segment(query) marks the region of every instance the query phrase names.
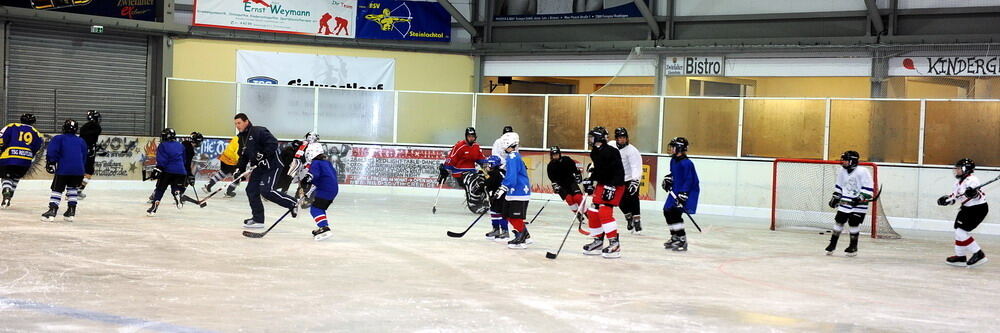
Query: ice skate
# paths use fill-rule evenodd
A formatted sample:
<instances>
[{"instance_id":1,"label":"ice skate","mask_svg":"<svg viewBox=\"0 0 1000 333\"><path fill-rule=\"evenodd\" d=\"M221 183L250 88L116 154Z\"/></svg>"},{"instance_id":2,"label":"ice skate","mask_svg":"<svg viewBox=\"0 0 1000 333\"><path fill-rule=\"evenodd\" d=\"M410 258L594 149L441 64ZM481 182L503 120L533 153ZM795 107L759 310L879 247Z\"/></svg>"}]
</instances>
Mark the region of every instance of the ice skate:
<instances>
[{"instance_id":1,"label":"ice skate","mask_svg":"<svg viewBox=\"0 0 1000 333\"><path fill-rule=\"evenodd\" d=\"M602 250L602 257L608 259L621 258L620 244L618 238L619 237L609 237L608 241L609 245Z\"/></svg>"},{"instance_id":2,"label":"ice skate","mask_svg":"<svg viewBox=\"0 0 1000 333\"><path fill-rule=\"evenodd\" d=\"M670 250L674 249L679 241L679 240L678 236L674 236L672 235L670 239L666 242L663 244L665 248L665 249Z\"/></svg>"},{"instance_id":3,"label":"ice skate","mask_svg":"<svg viewBox=\"0 0 1000 333\"><path fill-rule=\"evenodd\" d=\"M47 211L40 216L42 216L41 221L46 222L53 222L58 210L58 206L51 202Z\"/></svg>"},{"instance_id":4,"label":"ice skate","mask_svg":"<svg viewBox=\"0 0 1000 333\"><path fill-rule=\"evenodd\" d=\"M839 237L837 235L833 235L831 239L829 245L825 248L826 254L827 255L829 256L833 254L833 253L836 249L837 241Z\"/></svg>"},{"instance_id":5,"label":"ice skate","mask_svg":"<svg viewBox=\"0 0 1000 333\"><path fill-rule=\"evenodd\" d=\"M641 235L642 231L641 223L641 219L637 217L633 217L633 221L634 229L633 233L636 235Z\"/></svg>"},{"instance_id":6,"label":"ice skate","mask_svg":"<svg viewBox=\"0 0 1000 333\"><path fill-rule=\"evenodd\" d=\"M982 250L980 250L971 256L967 262L967 267L971 268L974 267L984 264L988 262L988 260Z\"/></svg>"},{"instance_id":7,"label":"ice skate","mask_svg":"<svg viewBox=\"0 0 1000 333\"><path fill-rule=\"evenodd\" d=\"M76 206L74 205L69 205L67 209L63 215L66 222L73 222L76 214Z\"/></svg>"},{"instance_id":8,"label":"ice skate","mask_svg":"<svg viewBox=\"0 0 1000 333\"><path fill-rule=\"evenodd\" d=\"M673 251L678 252L684 252L688 250L688 245L686 240L686 236L678 236L677 242L675 244L673 248Z\"/></svg>"},{"instance_id":9,"label":"ice skate","mask_svg":"<svg viewBox=\"0 0 1000 333\"><path fill-rule=\"evenodd\" d=\"M510 238L509 232L505 230L501 230L499 234L496 235L493 240L497 242L506 242L511 239Z\"/></svg>"},{"instance_id":10,"label":"ice skate","mask_svg":"<svg viewBox=\"0 0 1000 333\"><path fill-rule=\"evenodd\" d=\"M13 195L13 191L9 188L5 188L2 194L3 198L0 202L0 209L8 209L11 203L11 200Z\"/></svg>"},{"instance_id":11,"label":"ice skate","mask_svg":"<svg viewBox=\"0 0 1000 333\"><path fill-rule=\"evenodd\" d=\"M495 240L497 236L501 233L500 227L498 226L493 226L493 230L492 231L485 234L486 239L491 240Z\"/></svg>"},{"instance_id":12,"label":"ice skate","mask_svg":"<svg viewBox=\"0 0 1000 333\"><path fill-rule=\"evenodd\" d=\"M527 240L530 236L527 230L523 232L519 232L515 231L515 235L516 235L514 239L508 242L508 248L513 249L526 249L528 244Z\"/></svg>"},{"instance_id":13,"label":"ice skate","mask_svg":"<svg viewBox=\"0 0 1000 333\"><path fill-rule=\"evenodd\" d=\"M243 221L244 225L242 226L245 228L263 228L264 226L264 222L262 221L255 221L251 218Z\"/></svg>"},{"instance_id":14,"label":"ice skate","mask_svg":"<svg viewBox=\"0 0 1000 333\"><path fill-rule=\"evenodd\" d=\"M967 260L966 256L951 256L946 258L946 264L953 266L960 267L967 267Z\"/></svg>"},{"instance_id":15,"label":"ice skate","mask_svg":"<svg viewBox=\"0 0 1000 333\"><path fill-rule=\"evenodd\" d=\"M332 232L330 228L326 226L324 226L312 231L313 238L317 241L321 241L326 239L332 236Z\"/></svg>"},{"instance_id":16,"label":"ice skate","mask_svg":"<svg viewBox=\"0 0 1000 333\"><path fill-rule=\"evenodd\" d=\"M148 210L147 208L146 214L148 217L152 217L155 216L160 202L156 201L152 203L151 202L151 206Z\"/></svg>"},{"instance_id":17,"label":"ice skate","mask_svg":"<svg viewBox=\"0 0 1000 333\"><path fill-rule=\"evenodd\" d=\"M602 254L603 244L604 239L602 235L593 239L593 241L587 245L583 246L583 250L584 250L583 254L588 255L598 255Z\"/></svg>"}]
</instances>

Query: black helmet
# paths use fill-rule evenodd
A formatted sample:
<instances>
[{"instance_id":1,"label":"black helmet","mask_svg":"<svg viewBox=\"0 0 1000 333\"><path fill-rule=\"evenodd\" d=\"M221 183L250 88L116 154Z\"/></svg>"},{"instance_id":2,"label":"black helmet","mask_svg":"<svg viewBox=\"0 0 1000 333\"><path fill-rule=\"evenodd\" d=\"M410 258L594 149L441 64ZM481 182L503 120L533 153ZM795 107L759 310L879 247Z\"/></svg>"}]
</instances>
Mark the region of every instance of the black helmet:
<instances>
[{"instance_id":1,"label":"black helmet","mask_svg":"<svg viewBox=\"0 0 1000 333\"><path fill-rule=\"evenodd\" d=\"M475 139L479 137L478 136L475 128L473 127L467 127L465 130L465 138L467 143L471 145L471 144L475 142ZM470 135L473 136L473 140L471 141L470 141L466 138Z\"/></svg>"},{"instance_id":2,"label":"black helmet","mask_svg":"<svg viewBox=\"0 0 1000 333\"><path fill-rule=\"evenodd\" d=\"M33 114L29 113L25 113L20 116L20 122L23 124L29 125L33 125L37 120L37 119Z\"/></svg>"},{"instance_id":3,"label":"black helmet","mask_svg":"<svg viewBox=\"0 0 1000 333\"><path fill-rule=\"evenodd\" d=\"M687 152L688 149L690 145L688 140L686 138L682 137L675 137L669 142L668 146L672 147L676 147L676 151L679 152Z\"/></svg>"},{"instance_id":4,"label":"black helmet","mask_svg":"<svg viewBox=\"0 0 1000 333\"><path fill-rule=\"evenodd\" d=\"M87 120L91 122L100 123L101 119L101 113L95 110L89 110L87 114Z\"/></svg>"},{"instance_id":5,"label":"black helmet","mask_svg":"<svg viewBox=\"0 0 1000 333\"><path fill-rule=\"evenodd\" d=\"M79 124L74 120L70 119L66 119L62 127L62 130L64 134L76 134L79 128Z\"/></svg>"},{"instance_id":6,"label":"black helmet","mask_svg":"<svg viewBox=\"0 0 1000 333\"><path fill-rule=\"evenodd\" d=\"M602 126L597 126L592 129L588 134L591 138L591 144L598 142L607 143L608 139L608 131Z\"/></svg>"},{"instance_id":7,"label":"black helmet","mask_svg":"<svg viewBox=\"0 0 1000 333\"><path fill-rule=\"evenodd\" d=\"M553 146L551 147L550 148L550 155L555 154L561 154L561 150L559 146Z\"/></svg>"},{"instance_id":8,"label":"black helmet","mask_svg":"<svg viewBox=\"0 0 1000 333\"><path fill-rule=\"evenodd\" d=\"M629 136L627 129L623 127L618 127L620 128L616 128L614 132L615 134L615 138L623 137L628 138Z\"/></svg>"},{"instance_id":9,"label":"black helmet","mask_svg":"<svg viewBox=\"0 0 1000 333\"><path fill-rule=\"evenodd\" d=\"M843 153L840 158L841 161L847 161L849 162L848 166L844 167L845 169L852 170L858 166L860 159L860 155L857 151L850 150Z\"/></svg>"},{"instance_id":10,"label":"black helmet","mask_svg":"<svg viewBox=\"0 0 1000 333\"><path fill-rule=\"evenodd\" d=\"M513 126L508 125L503 127L502 134L506 134L507 133L512 132L514 131L512 127Z\"/></svg>"},{"instance_id":11,"label":"black helmet","mask_svg":"<svg viewBox=\"0 0 1000 333\"><path fill-rule=\"evenodd\" d=\"M174 129L170 128L166 128L162 130L161 135L160 137L162 142L174 141L176 138L176 133Z\"/></svg>"},{"instance_id":12,"label":"black helmet","mask_svg":"<svg viewBox=\"0 0 1000 333\"><path fill-rule=\"evenodd\" d=\"M204 141L204 137L201 133L197 132L192 132L190 135L191 140L195 145L199 145Z\"/></svg>"},{"instance_id":13,"label":"black helmet","mask_svg":"<svg viewBox=\"0 0 1000 333\"><path fill-rule=\"evenodd\" d=\"M973 173L975 168L975 163L972 159L964 158L959 160L955 164L955 168L961 169L961 174L956 176L956 178L962 179Z\"/></svg>"}]
</instances>

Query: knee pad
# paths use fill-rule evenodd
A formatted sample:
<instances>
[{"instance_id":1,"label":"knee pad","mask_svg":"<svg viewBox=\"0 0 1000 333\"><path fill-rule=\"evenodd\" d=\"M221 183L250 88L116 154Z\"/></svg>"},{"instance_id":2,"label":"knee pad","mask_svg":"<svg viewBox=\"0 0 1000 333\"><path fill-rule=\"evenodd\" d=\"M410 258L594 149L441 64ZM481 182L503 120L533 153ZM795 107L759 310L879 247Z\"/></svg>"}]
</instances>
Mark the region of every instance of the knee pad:
<instances>
[{"instance_id":1,"label":"knee pad","mask_svg":"<svg viewBox=\"0 0 1000 333\"><path fill-rule=\"evenodd\" d=\"M325 210L331 205L332 201L333 200L327 199L317 198L313 201L312 206L320 209Z\"/></svg>"}]
</instances>

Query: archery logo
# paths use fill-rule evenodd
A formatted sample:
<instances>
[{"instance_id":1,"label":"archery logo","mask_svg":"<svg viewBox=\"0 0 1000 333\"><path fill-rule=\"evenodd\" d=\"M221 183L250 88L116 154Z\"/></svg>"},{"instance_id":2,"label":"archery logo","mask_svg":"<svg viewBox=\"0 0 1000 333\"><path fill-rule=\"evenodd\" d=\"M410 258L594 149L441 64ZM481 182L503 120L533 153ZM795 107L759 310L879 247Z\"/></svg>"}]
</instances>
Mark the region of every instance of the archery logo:
<instances>
[{"instance_id":1,"label":"archery logo","mask_svg":"<svg viewBox=\"0 0 1000 333\"><path fill-rule=\"evenodd\" d=\"M381 31L395 31L400 34L403 38L407 37L411 29L411 23L413 19L412 14L405 2L393 9L383 8L380 14L369 14L364 16L365 19L376 23L380 26ZM369 3L369 9L375 9L380 8L380 3Z\"/></svg>"}]
</instances>

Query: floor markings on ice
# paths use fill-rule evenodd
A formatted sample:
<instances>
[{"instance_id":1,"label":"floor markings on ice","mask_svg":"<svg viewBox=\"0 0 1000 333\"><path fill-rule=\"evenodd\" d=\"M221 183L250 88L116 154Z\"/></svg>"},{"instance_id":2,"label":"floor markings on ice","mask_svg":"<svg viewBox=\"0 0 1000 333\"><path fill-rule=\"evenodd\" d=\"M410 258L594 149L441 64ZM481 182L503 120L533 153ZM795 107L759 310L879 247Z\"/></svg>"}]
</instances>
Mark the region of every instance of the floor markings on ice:
<instances>
[{"instance_id":1,"label":"floor markings on ice","mask_svg":"<svg viewBox=\"0 0 1000 333\"><path fill-rule=\"evenodd\" d=\"M207 332L211 331L160 322L90 311L46 304L29 301L0 297L0 304L12 306L21 310L27 310L60 316L87 320L111 324L120 325L124 327L153 330L163 332L198 333Z\"/></svg>"}]
</instances>

